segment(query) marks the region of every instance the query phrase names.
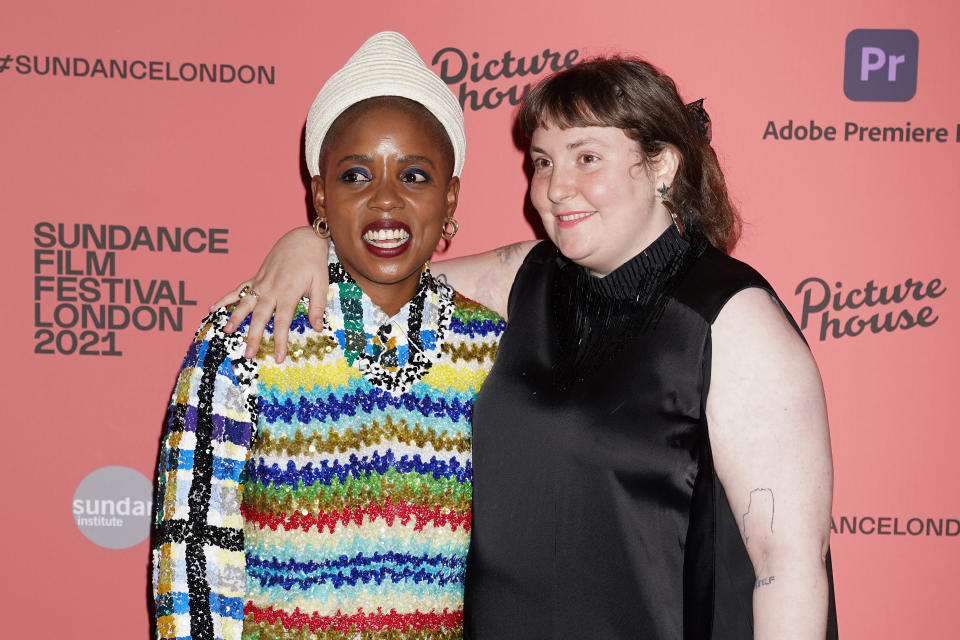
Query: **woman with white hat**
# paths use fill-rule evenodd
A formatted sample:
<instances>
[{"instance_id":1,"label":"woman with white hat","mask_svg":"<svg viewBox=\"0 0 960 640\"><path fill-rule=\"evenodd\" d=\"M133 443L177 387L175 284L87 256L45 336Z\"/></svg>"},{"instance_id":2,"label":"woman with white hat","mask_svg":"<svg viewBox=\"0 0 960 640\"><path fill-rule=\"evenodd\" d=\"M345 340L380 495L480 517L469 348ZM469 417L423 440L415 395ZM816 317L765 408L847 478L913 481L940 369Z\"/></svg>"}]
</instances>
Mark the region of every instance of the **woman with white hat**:
<instances>
[{"instance_id":1,"label":"woman with white hat","mask_svg":"<svg viewBox=\"0 0 960 640\"><path fill-rule=\"evenodd\" d=\"M307 299L293 313L290 355L280 363L267 349L244 358L246 325L231 335L223 331L229 312L223 308L209 315L185 357L173 397L160 455L153 557L158 637L162 639L397 638L460 638L463 632L463 584L471 515L471 415L474 398L491 365L503 323L495 313L462 297L432 275L427 263L441 237L452 238L465 144L462 112L454 96L401 35L387 32L371 37L323 87L309 111L306 128L306 162L311 174L317 233L331 239L327 290L310 301L324 316L313 328L306 319ZM257 292L247 286L240 294L255 299Z\"/></svg>"}]
</instances>

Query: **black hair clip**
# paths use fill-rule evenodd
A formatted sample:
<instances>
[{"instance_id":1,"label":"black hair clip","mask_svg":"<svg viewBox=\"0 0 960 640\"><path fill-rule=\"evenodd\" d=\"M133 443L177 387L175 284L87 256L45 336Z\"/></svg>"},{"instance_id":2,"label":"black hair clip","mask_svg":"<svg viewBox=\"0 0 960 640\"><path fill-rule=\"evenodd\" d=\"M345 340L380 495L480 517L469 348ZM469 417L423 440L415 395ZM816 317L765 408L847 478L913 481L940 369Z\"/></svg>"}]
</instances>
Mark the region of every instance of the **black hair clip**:
<instances>
[{"instance_id":1,"label":"black hair clip","mask_svg":"<svg viewBox=\"0 0 960 640\"><path fill-rule=\"evenodd\" d=\"M685 105L690 123L704 138L709 143L712 138L712 130L710 117L703 106L704 99L702 98Z\"/></svg>"}]
</instances>

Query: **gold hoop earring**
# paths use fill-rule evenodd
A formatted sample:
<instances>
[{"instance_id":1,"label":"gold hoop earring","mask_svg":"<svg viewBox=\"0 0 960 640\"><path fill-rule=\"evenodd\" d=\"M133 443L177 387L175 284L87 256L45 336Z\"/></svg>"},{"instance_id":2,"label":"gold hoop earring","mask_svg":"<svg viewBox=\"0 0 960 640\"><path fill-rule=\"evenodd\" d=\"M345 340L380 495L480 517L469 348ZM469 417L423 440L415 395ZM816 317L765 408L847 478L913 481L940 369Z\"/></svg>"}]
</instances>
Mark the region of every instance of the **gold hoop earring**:
<instances>
[{"instance_id":1,"label":"gold hoop earring","mask_svg":"<svg viewBox=\"0 0 960 640\"><path fill-rule=\"evenodd\" d=\"M662 203L669 213L672 219L673 224L676 226L678 232L681 237L684 235L684 229L674 204L668 200L664 199L663 198Z\"/></svg>"},{"instance_id":2,"label":"gold hoop earring","mask_svg":"<svg viewBox=\"0 0 960 640\"><path fill-rule=\"evenodd\" d=\"M459 225L457 221L454 217L450 216L444 220L442 228L442 238L448 241L452 240L458 231ZM452 231L447 228L452 224Z\"/></svg>"},{"instance_id":3,"label":"gold hoop earring","mask_svg":"<svg viewBox=\"0 0 960 640\"><path fill-rule=\"evenodd\" d=\"M331 234L325 217L317 216L312 224L312 228L319 237L323 239L328 239Z\"/></svg>"}]
</instances>

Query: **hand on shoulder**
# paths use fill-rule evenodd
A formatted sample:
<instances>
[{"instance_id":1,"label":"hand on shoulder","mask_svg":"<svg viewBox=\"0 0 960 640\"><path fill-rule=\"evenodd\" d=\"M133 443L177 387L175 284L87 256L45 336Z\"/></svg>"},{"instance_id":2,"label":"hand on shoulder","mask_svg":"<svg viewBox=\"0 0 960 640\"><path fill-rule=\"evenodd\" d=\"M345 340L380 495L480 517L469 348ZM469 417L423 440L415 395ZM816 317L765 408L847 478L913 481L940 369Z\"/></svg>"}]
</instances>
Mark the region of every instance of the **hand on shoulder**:
<instances>
[{"instance_id":1,"label":"hand on shoulder","mask_svg":"<svg viewBox=\"0 0 960 640\"><path fill-rule=\"evenodd\" d=\"M236 302L236 306L224 328L227 333L234 333L247 316L251 316L247 337L246 357L253 357L259 350L265 328L270 319L274 319L274 346L276 362L281 363L285 358L289 328L297 306L303 296L310 298L309 321L314 328L321 328L328 284L327 273L328 243L317 236L310 227L298 227L286 233L270 251L255 276L218 300L210 309ZM244 286L248 287L247 295L240 297L239 293Z\"/></svg>"}]
</instances>

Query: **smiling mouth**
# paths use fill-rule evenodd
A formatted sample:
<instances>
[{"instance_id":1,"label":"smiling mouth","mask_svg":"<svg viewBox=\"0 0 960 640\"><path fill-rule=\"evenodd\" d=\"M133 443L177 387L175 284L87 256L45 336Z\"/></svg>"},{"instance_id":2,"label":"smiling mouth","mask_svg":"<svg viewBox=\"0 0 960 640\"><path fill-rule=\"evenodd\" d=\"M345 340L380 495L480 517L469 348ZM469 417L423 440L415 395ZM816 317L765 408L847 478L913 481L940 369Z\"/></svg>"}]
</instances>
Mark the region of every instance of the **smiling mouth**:
<instances>
[{"instance_id":1,"label":"smiling mouth","mask_svg":"<svg viewBox=\"0 0 960 640\"><path fill-rule=\"evenodd\" d=\"M396 220L378 220L366 226L363 230L361 236L368 251L380 257L392 257L404 252L409 245L411 234L408 226Z\"/></svg>"},{"instance_id":2,"label":"smiling mouth","mask_svg":"<svg viewBox=\"0 0 960 640\"><path fill-rule=\"evenodd\" d=\"M573 226L594 215L597 211L578 211L576 212L570 212L556 215L558 226L562 228L568 228Z\"/></svg>"},{"instance_id":3,"label":"smiling mouth","mask_svg":"<svg viewBox=\"0 0 960 640\"><path fill-rule=\"evenodd\" d=\"M396 248L408 242L410 238L410 233L405 229L401 227L392 228L368 229L362 235L363 241L380 248Z\"/></svg>"}]
</instances>

